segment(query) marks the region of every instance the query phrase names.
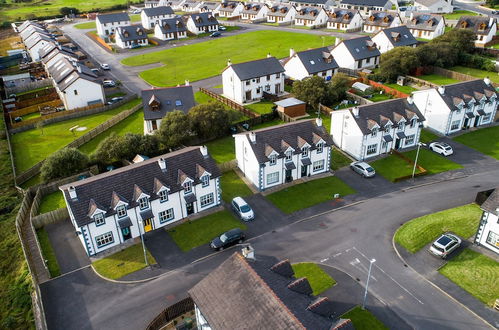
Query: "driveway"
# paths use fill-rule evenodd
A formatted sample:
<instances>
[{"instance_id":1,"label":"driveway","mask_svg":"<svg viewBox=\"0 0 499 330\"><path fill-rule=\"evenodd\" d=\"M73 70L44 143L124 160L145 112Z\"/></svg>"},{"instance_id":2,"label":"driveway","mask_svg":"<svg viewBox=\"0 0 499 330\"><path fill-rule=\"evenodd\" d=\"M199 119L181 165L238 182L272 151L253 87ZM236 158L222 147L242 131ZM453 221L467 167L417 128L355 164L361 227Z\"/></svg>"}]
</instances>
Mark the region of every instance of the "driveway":
<instances>
[{"instance_id":1,"label":"driveway","mask_svg":"<svg viewBox=\"0 0 499 330\"><path fill-rule=\"evenodd\" d=\"M479 166L489 165L493 164L497 165L497 160L478 151L446 137L437 139L442 142L449 144L453 149L454 153L446 158L450 160L462 165L466 168L471 168Z\"/></svg>"},{"instance_id":2,"label":"driveway","mask_svg":"<svg viewBox=\"0 0 499 330\"><path fill-rule=\"evenodd\" d=\"M364 178L352 170L348 166L340 169L335 172L335 176L336 176L346 183L360 194L366 197L371 197L376 196L392 191L396 188L395 184L387 180L380 175L376 175L372 178Z\"/></svg>"}]
</instances>

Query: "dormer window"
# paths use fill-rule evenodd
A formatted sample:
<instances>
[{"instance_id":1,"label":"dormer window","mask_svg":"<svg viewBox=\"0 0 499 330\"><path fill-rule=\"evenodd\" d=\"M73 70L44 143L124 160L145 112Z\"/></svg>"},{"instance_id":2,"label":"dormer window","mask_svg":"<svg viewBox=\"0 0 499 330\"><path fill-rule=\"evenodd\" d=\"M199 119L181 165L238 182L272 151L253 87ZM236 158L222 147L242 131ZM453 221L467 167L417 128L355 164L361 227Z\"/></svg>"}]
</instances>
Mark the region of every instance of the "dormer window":
<instances>
[{"instance_id":1,"label":"dormer window","mask_svg":"<svg viewBox=\"0 0 499 330\"><path fill-rule=\"evenodd\" d=\"M271 155L269 158L270 167L271 166L276 164L277 157L275 156L277 155Z\"/></svg>"},{"instance_id":2,"label":"dormer window","mask_svg":"<svg viewBox=\"0 0 499 330\"><path fill-rule=\"evenodd\" d=\"M184 194L187 194L192 192L192 183L191 181L187 181L185 182L184 182L183 186L184 190Z\"/></svg>"},{"instance_id":3,"label":"dormer window","mask_svg":"<svg viewBox=\"0 0 499 330\"><path fill-rule=\"evenodd\" d=\"M209 175L205 175L201 177L202 185L202 187L206 187L209 186L210 177Z\"/></svg>"},{"instance_id":4,"label":"dormer window","mask_svg":"<svg viewBox=\"0 0 499 330\"><path fill-rule=\"evenodd\" d=\"M302 147L302 157L308 157L308 147L304 147L303 149Z\"/></svg>"},{"instance_id":5,"label":"dormer window","mask_svg":"<svg viewBox=\"0 0 499 330\"><path fill-rule=\"evenodd\" d=\"M376 137L378 129L377 131L377 128L373 128L371 132L371 136L374 137Z\"/></svg>"},{"instance_id":6,"label":"dormer window","mask_svg":"<svg viewBox=\"0 0 499 330\"><path fill-rule=\"evenodd\" d=\"M406 123L403 122L399 123L398 129L399 131L403 131L405 128L405 124Z\"/></svg>"},{"instance_id":7,"label":"dormer window","mask_svg":"<svg viewBox=\"0 0 499 330\"><path fill-rule=\"evenodd\" d=\"M318 145L317 143L317 153L322 153L323 151L324 144L323 143L319 143Z\"/></svg>"},{"instance_id":8,"label":"dormer window","mask_svg":"<svg viewBox=\"0 0 499 330\"><path fill-rule=\"evenodd\" d=\"M160 191L159 194L160 202L163 202L168 201L168 190L165 189L165 190Z\"/></svg>"},{"instance_id":9,"label":"dormer window","mask_svg":"<svg viewBox=\"0 0 499 330\"><path fill-rule=\"evenodd\" d=\"M412 118L410 127L413 128L416 126L417 120L418 119L413 119Z\"/></svg>"},{"instance_id":10,"label":"dormer window","mask_svg":"<svg viewBox=\"0 0 499 330\"><path fill-rule=\"evenodd\" d=\"M140 210L143 210L149 208L149 202L147 197L143 197L138 200Z\"/></svg>"},{"instance_id":11,"label":"dormer window","mask_svg":"<svg viewBox=\"0 0 499 330\"><path fill-rule=\"evenodd\" d=\"M95 223L96 226L100 226L105 224L105 218L103 213L98 213L94 215L94 219Z\"/></svg>"},{"instance_id":12,"label":"dormer window","mask_svg":"<svg viewBox=\"0 0 499 330\"><path fill-rule=\"evenodd\" d=\"M118 218L122 218L127 216L127 212L126 207L125 205L121 205L119 206L118 206L116 210Z\"/></svg>"},{"instance_id":13,"label":"dormer window","mask_svg":"<svg viewBox=\"0 0 499 330\"><path fill-rule=\"evenodd\" d=\"M389 132L391 128L391 126L392 125L388 124L385 126L385 132Z\"/></svg>"},{"instance_id":14,"label":"dormer window","mask_svg":"<svg viewBox=\"0 0 499 330\"><path fill-rule=\"evenodd\" d=\"M288 161L292 161L292 151L287 151L285 155L285 160Z\"/></svg>"}]
</instances>

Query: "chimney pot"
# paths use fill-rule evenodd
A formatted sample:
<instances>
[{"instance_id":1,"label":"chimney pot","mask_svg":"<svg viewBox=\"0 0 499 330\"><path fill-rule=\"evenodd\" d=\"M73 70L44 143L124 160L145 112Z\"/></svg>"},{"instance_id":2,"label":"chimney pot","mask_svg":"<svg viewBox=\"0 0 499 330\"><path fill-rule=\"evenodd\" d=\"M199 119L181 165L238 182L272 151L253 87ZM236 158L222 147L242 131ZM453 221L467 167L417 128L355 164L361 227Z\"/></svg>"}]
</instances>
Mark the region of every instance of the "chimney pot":
<instances>
[{"instance_id":1,"label":"chimney pot","mask_svg":"<svg viewBox=\"0 0 499 330\"><path fill-rule=\"evenodd\" d=\"M407 100L408 104L413 104L413 99L412 95L411 95L407 97Z\"/></svg>"},{"instance_id":2,"label":"chimney pot","mask_svg":"<svg viewBox=\"0 0 499 330\"><path fill-rule=\"evenodd\" d=\"M190 81L189 80L185 80L185 86L189 86L190 85Z\"/></svg>"},{"instance_id":3,"label":"chimney pot","mask_svg":"<svg viewBox=\"0 0 499 330\"><path fill-rule=\"evenodd\" d=\"M254 248L250 245L247 246L243 248L242 249L242 255L247 259L255 260Z\"/></svg>"},{"instance_id":4,"label":"chimney pot","mask_svg":"<svg viewBox=\"0 0 499 330\"><path fill-rule=\"evenodd\" d=\"M71 199L77 199L77 195L76 190L74 186L70 186L68 190L69 194Z\"/></svg>"},{"instance_id":5,"label":"chimney pot","mask_svg":"<svg viewBox=\"0 0 499 330\"><path fill-rule=\"evenodd\" d=\"M158 163L160 167L160 168L162 171L166 171L167 167L167 163L165 158L160 158L158 159Z\"/></svg>"},{"instance_id":6,"label":"chimney pot","mask_svg":"<svg viewBox=\"0 0 499 330\"><path fill-rule=\"evenodd\" d=\"M438 92L442 95L444 95L445 91L445 86L439 86L438 88Z\"/></svg>"},{"instance_id":7,"label":"chimney pot","mask_svg":"<svg viewBox=\"0 0 499 330\"><path fill-rule=\"evenodd\" d=\"M231 59L228 59L227 66L231 66L232 64Z\"/></svg>"},{"instance_id":8,"label":"chimney pot","mask_svg":"<svg viewBox=\"0 0 499 330\"><path fill-rule=\"evenodd\" d=\"M316 124L318 127L322 127L322 125L323 123L321 118L316 118Z\"/></svg>"},{"instance_id":9,"label":"chimney pot","mask_svg":"<svg viewBox=\"0 0 499 330\"><path fill-rule=\"evenodd\" d=\"M250 132L249 138L250 136L250 140L252 143L256 143L256 134L254 132Z\"/></svg>"},{"instance_id":10,"label":"chimney pot","mask_svg":"<svg viewBox=\"0 0 499 330\"><path fill-rule=\"evenodd\" d=\"M357 107L353 107L352 110L353 115L356 117L360 116L359 115L359 108Z\"/></svg>"},{"instance_id":11,"label":"chimney pot","mask_svg":"<svg viewBox=\"0 0 499 330\"><path fill-rule=\"evenodd\" d=\"M296 54L294 48L290 48L290 55L289 56L291 57L295 55Z\"/></svg>"},{"instance_id":12,"label":"chimney pot","mask_svg":"<svg viewBox=\"0 0 499 330\"><path fill-rule=\"evenodd\" d=\"M208 156L208 150L206 145L202 145L204 146L200 146L200 151L204 158L207 158Z\"/></svg>"},{"instance_id":13,"label":"chimney pot","mask_svg":"<svg viewBox=\"0 0 499 330\"><path fill-rule=\"evenodd\" d=\"M273 57L272 56L269 52L267 55L267 58Z\"/></svg>"},{"instance_id":14,"label":"chimney pot","mask_svg":"<svg viewBox=\"0 0 499 330\"><path fill-rule=\"evenodd\" d=\"M485 84L490 85L491 83L491 82L488 76L484 78L484 80Z\"/></svg>"}]
</instances>

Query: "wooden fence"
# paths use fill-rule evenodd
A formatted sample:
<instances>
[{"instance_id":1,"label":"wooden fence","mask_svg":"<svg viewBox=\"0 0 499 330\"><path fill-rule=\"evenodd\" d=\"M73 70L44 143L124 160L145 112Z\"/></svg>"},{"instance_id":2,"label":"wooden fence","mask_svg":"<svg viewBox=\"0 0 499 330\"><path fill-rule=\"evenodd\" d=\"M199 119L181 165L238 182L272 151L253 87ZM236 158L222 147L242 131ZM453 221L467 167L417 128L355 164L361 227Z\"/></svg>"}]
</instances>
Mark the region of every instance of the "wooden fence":
<instances>
[{"instance_id":1,"label":"wooden fence","mask_svg":"<svg viewBox=\"0 0 499 330\"><path fill-rule=\"evenodd\" d=\"M394 96L397 98L406 98L410 95L405 93L404 93L392 88L387 86L383 84L381 84L371 80L368 80L368 84L376 88L380 88L384 90L385 92Z\"/></svg>"},{"instance_id":2,"label":"wooden fence","mask_svg":"<svg viewBox=\"0 0 499 330\"><path fill-rule=\"evenodd\" d=\"M19 110L12 111L8 113L10 119L9 123L11 127L15 124L14 120L16 117L20 117L29 114L37 112L39 112L42 108L47 107L58 107L62 105L62 102L57 97L54 101L53 97L51 100L47 101L27 107L23 108ZM26 121L27 122L30 120Z\"/></svg>"},{"instance_id":3,"label":"wooden fence","mask_svg":"<svg viewBox=\"0 0 499 330\"><path fill-rule=\"evenodd\" d=\"M159 330L161 329L176 318L184 314L194 310L194 304L193 299L189 297L180 301L175 304L168 307L161 312L154 320L150 322L146 329L149 330Z\"/></svg>"},{"instance_id":4,"label":"wooden fence","mask_svg":"<svg viewBox=\"0 0 499 330\"><path fill-rule=\"evenodd\" d=\"M449 70L443 68L437 67L433 67L432 69L432 73L444 76L448 78L450 78L462 81L470 81L479 79L481 79L476 77L458 72ZM493 83L494 88L495 87L499 87L499 84Z\"/></svg>"},{"instance_id":5,"label":"wooden fence","mask_svg":"<svg viewBox=\"0 0 499 330\"><path fill-rule=\"evenodd\" d=\"M428 86L433 88L438 87L438 85L425 80L423 80L413 76L406 76L406 78L407 82L411 82L416 84L419 86Z\"/></svg>"},{"instance_id":6,"label":"wooden fence","mask_svg":"<svg viewBox=\"0 0 499 330\"><path fill-rule=\"evenodd\" d=\"M17 100L15 104L17 109L22 109L30 107L59 98L57 92L53 91L52 93L44 95L33 95L30 99L22 100Z\"/></svg>"},{"instance_id":7,"label":"wooden fence","mask_svg":"<svg viewBox=\"0 0 499 330\"><path fill-rule=\"evenodd\" d=\"M259 116L259 115L253 112L241 105L223 96L208 90L204 88L200 87L199 90L207 95L228 106L233 109L242 113L246 116L251 118L255 118Z\"/></svg>"},{"instance_id":8,"label":"wooden fence","mask_svg":"<svg viewBox=\"0 0 499 330\"><path fill-rule=\"evenodd\" d=\"M16 100L19 101L24 101L29 99L41 97L56 92L55 88L51 87L46 87L42 89L36 89L32 91L22 94L16 95Z\"/></svg>"},{"instance_id":9,"label":"wooden fence","mask_svg":"<svg viewBox=\"0 0 499 330\"><path fill-rule=\"evenodd\" d=\"M353 69L343 68L339 68L338 71L339 73L343 73L349 76L354 77L358 77L360 76L358 71Z\"/></svg>"},{"instance_id":10,"label":"wooden fence","mask_svg":"<svg viewBox=\"0 0 499 330\"><path fill-rule=\"evenodd\" d=\"M43 79L45 80L40 80L34 81L24 85L20 86L5 88L5 91L6 95L21 93L27 91L34 89L35 89L48 86L52 86L52 83L50 79Z\"/></svg>"},{"instance_id":11,"label":"wooden fence","mask_svg":"<svg viewBox=\"0 0 499 330\"><path fill-rule=\"evenodd\" d=\"M112 52L113 50L114 49L101 38L97 35L92 33L93 32L87 32L86 34L87 36L95 41L106 49Z\"/></svg>"}]
</instances>

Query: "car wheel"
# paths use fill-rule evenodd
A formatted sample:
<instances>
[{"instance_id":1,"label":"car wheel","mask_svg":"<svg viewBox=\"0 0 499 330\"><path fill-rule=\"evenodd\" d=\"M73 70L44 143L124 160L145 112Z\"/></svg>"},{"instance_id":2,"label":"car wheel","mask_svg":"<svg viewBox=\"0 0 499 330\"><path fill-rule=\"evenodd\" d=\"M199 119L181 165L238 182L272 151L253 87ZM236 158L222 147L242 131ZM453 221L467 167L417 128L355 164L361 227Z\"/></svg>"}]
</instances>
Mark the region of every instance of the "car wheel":
<instances>
[{"instance_id":1,"label":"car wheel","mask_svg":"<svg viewBox=\"0 0 499 330\"><path fill-rule=\"evenodd\" d=\"M361 175L364 179L366 176L363 172Z\"/></svg>"},{"instance_id":2,"label":"car wheel","mask_svg":"<svg viewBox=\"0 0 499 330\"><path fill-rule=\"evenodd\" d=\"M428 148L432 151L433 151L433 147Z\"/></svg>"},{"instance_id":3,"label":"car wheel","mask_svg":"<svg viewBox=\"0 0 499 330\"><path fill-rule=\"evenodd\" d=\"M225 248L222 246L221 248L220 246L218 250L221 251Z\"/></svg>"},{"instance_id":4,"label":"car wheel","mask_svg":"<svg viewBox=\"0 0 499 330\"><path fill-rule=\"evenodd\" d=\"M239 244L243 243L243 239L239 239L238 242Z\"/></svg>"}]
</instances>

